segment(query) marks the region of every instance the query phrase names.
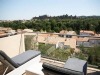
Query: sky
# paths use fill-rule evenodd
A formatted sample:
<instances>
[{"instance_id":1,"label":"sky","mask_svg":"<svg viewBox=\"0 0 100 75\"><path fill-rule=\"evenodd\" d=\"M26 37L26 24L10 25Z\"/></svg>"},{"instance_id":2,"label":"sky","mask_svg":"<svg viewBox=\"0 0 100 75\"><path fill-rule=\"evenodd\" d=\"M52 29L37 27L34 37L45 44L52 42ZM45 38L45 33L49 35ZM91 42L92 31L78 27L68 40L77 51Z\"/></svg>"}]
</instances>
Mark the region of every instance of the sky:
<instances>
[{"instance_id":1,"label":"sky","mask_svg":"<svg viewBox=\"0 0 100 75\"><path fill-rule=\"evenodd\" d=\"M89 16L94 15L100 16L100 0L0 0L0 20L21 20L25 19L23 20L28 20L32 18L32 17L44 15L55 16L68 14L69 15L85 16Z\"/></svg>"}]
</instances>

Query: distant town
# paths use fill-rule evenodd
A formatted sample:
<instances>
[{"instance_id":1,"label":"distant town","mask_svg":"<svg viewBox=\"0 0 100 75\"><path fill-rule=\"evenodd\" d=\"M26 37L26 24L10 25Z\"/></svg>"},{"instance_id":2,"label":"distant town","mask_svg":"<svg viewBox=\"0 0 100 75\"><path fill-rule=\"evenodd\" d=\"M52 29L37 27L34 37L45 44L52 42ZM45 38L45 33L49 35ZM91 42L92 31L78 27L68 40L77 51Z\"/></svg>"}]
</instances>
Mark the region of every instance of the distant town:
<instances>
[{"instance_id":1,"label":"distant town","mask_svg":"<svg viewBox=\"0 0 100 75\"><path fill-rule=\"evenodd\" d=\"M0 38L6 37L14 35L28 32L31 33L37 34L38 33L38 42L46 43L53 44L62 43L64 45L69 45L70 47L75 49L76 51L78 46L79 47L81 45L85 46L83 47L88 47L99 46L100 44L100 34L97 34L93 31L85 30L81 30L79 34L79 36L75 31L71 31L63 30L58 33L53 33L43 32L33 32L33 30L29 29L21 29L13 30L13 29L9 27L10 28L0 27Z\"/></svg>"}]
</instances>

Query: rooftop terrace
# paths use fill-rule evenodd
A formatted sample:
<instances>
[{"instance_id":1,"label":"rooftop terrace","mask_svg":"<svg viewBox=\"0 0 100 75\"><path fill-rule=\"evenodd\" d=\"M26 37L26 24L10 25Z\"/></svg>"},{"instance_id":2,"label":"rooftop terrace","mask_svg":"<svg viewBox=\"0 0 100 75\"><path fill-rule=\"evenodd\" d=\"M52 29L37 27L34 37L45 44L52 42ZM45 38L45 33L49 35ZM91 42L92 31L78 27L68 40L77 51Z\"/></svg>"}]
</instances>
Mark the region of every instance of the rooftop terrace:
<instances>
[{"instance_id":1,"label":"rooftop terrace","mask_svg":"<svg viewBox=\"0 0 100 75\"><path fill-rule=\"evenodd\" d=\"M9 40L8 38L11 38L9 39L11 40L6 42L4 38L1 39L0 42L5 41L6 43L4 43L4 42L0 44L2 47L0 49L6 51L4 52L8 52L6 53L11 57L12 57L19 54L20 53L21 53L25 50L23 45L25 44L21 43L20 45L20 38L22 37L24 36L22 36L19 34L17 35L8 37L6 40L8 39ZM38 68L41 69L43 63L45 63L45 62L56 66L63 67L64 67L65 62L57 61L52 59L41 57L41 59L39 63L39 64L34 63L33 61L29 63L31 64L28 65L29 68L31 67L31 69L29 69L30 70L32 69L33 70L35 69L33 68L34 66L36 70L36 67L38 70ZM87 68L87 75L100 75L100 70L88 67ZM6 65L4 65L0 64L0 75L2 75L2 74L6 68ZM16 73L22 70L19 68L16 69L8 73L10 74L7 75L13 75L15 74L11 74L9 73L15 72ZM27 71L23 72L23 75L34 75L32 74L27 74L27 72L28 68L24 70L26 70ZM19 50L19 46L22 45L23 48L20 48ZM15 47L13 47L12 48L12 43L13 45L14 46L15 44ZM5 45L5 44L7 44L6 48ZM23 39L22 42L24 42ZM16 36L16 38L14 37ZM49 75L51 75L50 73ZM55 75L54 73L53 75ZM10 42L10 45L9 43ZM37 67L36 66L37 64Z\"/></svg>"},{"instance_id":2,"label":"rooftop terrace","mask_svg":"<svg viewBox=\"0 0 100 75\"><path fill-rule=\"evenodd\" d=\"M65 63L66 62L62 62L50 59L45 58L41 58L41 62L40 60L41 65L37 65L37 69L39 66L41 68L42 63L48 63L52 65L55 65L60 67L64 67ZM87 75L100 75L100 70L88 67L87 68ZM5 65L0 64L0 75L2 75L2 73L6 67L5 66ZM34 75L34 74L30 72L31 73L28 72L27 74L27 71L22 74L24 75ZM34 66L30 66L28 66L32 68L33 67L34 70ZM33 64L31 63L31 65L35 65ZM9 73L8 75L10 75ZM38 63L37 62L37 64L38 64Z\"/></svg>"}]
</instances>

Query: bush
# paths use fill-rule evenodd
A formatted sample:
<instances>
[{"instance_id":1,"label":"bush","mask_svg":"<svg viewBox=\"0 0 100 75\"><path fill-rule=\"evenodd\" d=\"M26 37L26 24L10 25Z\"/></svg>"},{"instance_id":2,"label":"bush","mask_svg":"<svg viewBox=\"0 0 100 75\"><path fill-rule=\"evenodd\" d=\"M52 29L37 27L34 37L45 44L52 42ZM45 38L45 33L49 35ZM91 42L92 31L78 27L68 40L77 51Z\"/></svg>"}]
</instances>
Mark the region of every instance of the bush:
<instances>
[{"instance_id":1,"label":"bush","mask_svg":"<svg viewBox=\"0 0 100 75\"><path fill-rule=\"evenodd\" d=\"M46 44L40 43L39 46L39 50L40 50L42 55L46 57L46 56L50 58L55 59L61 61L66 61L64 60L68 59L69 55L70 57L72 52L73 54L73 49L65 49L57 48L56 50L55 45L50 44Z\"/></svg>"}]
</instances>

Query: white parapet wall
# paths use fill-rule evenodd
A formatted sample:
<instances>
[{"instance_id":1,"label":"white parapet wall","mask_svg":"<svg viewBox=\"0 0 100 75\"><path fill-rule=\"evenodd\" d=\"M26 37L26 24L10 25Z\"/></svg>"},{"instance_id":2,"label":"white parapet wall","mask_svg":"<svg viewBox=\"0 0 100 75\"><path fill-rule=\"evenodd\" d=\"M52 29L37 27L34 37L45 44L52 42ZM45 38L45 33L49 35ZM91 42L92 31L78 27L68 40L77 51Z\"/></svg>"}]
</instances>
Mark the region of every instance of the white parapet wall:
<instances>
[{"instance_id":1,"label":"white parapet wall","mask_svg":"<svg viewBox=\"0 0 100 75\"><path fill-rule=\"evenodd\" d=\"M24 37L24 34L19 34L15 35L6 37L0 38L0 50L4 51L8 56L13 57L25 51Z\"/></svg>"}]
</instances>

